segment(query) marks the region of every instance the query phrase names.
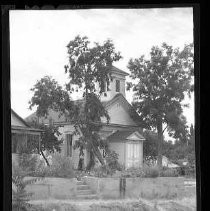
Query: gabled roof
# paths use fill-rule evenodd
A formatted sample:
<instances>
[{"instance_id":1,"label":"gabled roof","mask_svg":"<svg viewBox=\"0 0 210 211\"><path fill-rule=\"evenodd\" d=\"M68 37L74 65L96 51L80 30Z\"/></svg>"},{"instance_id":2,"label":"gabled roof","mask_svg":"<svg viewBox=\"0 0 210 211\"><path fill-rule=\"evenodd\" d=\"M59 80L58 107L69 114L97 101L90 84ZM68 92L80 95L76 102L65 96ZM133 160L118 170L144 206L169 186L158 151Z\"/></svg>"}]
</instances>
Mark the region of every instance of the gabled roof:
<instances>
[{"instance_id":1,"label":"gabled roof","mask_svg":"<svg viewBox=\"0 0 210 211\"><path fill-rule=\"evenodd\" d=\"M122 75L126 76L130 75L128 73L114 66L111 67L111 72L115 72Z\"/></svg>"},{"instance_id":2,"label":"gabled roof","mask_svg":"<svg viewBox=\"0 0 210 211\"><path fill-rule=\"evenodd\" d=\"M138 120L139 116L138 114L133 107L126 99L121 93L116 94L110 101L103 102L103 106L104 104L105 108L109 108L108 107L113 105L116 101L118 101L122 100L123 104L126 108L126 109L129 113L129 114L133 120L137 123L138 126L143 127L143 123L139 121Z\"/></svg>"},{"instance_id":3,"label":"gabled roof","mask_svg":"<svg viewBox=\"0 0 210 211\"><path fill-rule=\"evenodd\" d=\"M48 124L49 122L49 117L55 122L65 122L66 120L65 116L63 115L60 116L59 112L53 111L49 111L49 113L48 118L41 117L39 118L37 117L36 112L33 113L27 117L25 119L26 122L31 122L31 121L39 119L40 124L41 123L43 122L44 124Z\"/></svg>"},{"instance_id":4,"label":"gabled roof","mask_svg":"<svg viewBox=\"0 0 210 211\"><path fill-rule=\"evenodd\" d=\"M138 115L137 113L132 106L121 93L119 93L115 95L111 100L102 102L103 106L108 109L108 107L113 105L116 102L121 100L126 108L126 109L129 113L129 114L133 120L137 123L138 126L143 127L143 125L142 123L138 121ZM49 117L52 118L53 122L57 123L61 123L67 122L67 118L63 115L62 114L59 118L59 112L51 111L49 111ZM29 122L36 118L37 120L36 112L33 113L24 120L28 122ZM47 124L49 123L49 118L47 118L41 117L43 118L39 118L39 121L44 123ZM74 102L82 102L82 100L77 100Z\"/></svg>"},{"instance_id":5,"label":"gabled roof","mask_svg":"<svg viewBox=\"0 0 210 211\"><path fill-rule=\"evenodd\" d=\"M11 110L11 117L13 115L21 122L27 127L31 127L25 122L25 120L18 115L12 108ZM12 124L12 123L11 122L11 124Z\"/></svg>"},{"instance_id":6,"label":"gabled roof","mask_svg":"<svg viewBox=\"0 0 210 211\"><path fill-rule=\"evenodd\" d=\"M30 132L29 133L33 132L34 133L39 133L43 131L43 130L35 128L32 127L27 124L23 119L24 118L21 118L12 108L11 111L11 119L12 117L13 116L19 120L24 126L20 125L16 125L12 124L12 123L11 121L11 126L12 132L22 131L22 132L26 133Z\"/></svg>"}]
</instances>

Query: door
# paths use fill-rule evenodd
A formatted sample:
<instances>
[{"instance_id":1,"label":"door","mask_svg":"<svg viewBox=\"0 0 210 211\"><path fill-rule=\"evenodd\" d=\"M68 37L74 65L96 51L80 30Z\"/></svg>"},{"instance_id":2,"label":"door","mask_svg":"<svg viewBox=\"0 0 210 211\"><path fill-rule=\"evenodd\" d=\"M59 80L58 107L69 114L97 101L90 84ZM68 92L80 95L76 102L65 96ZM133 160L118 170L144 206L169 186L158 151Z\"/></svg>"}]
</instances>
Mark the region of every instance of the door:
<instances>
[{"instance_id":1,"label":"door","mask_svg":"<svg viewBox=\"0 0 210 211\"><path fill-rule=\"evenodd\" d=\"M136 167L140 167L140 143L136 142L130 142L126 144L127 151L126 155L127 154L126 158L127 157L126 167L128 168L133 167L138 168Z\"/></svg>"}]
</instances>

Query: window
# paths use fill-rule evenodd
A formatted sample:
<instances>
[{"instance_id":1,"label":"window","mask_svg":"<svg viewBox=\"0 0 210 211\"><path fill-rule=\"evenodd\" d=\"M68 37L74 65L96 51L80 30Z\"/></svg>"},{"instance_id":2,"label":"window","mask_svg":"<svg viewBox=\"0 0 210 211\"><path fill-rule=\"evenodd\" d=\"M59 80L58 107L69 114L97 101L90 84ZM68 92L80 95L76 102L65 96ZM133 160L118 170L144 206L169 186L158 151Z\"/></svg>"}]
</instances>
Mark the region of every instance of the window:
<instances>
[{"instance_id":1,"label":"window","mask_svg":"<svg viewBox=\"0 0 210 211\"><path fill-rule=\"evenodd\" d=\"M66 138L67 148L67 156L72 157L72 134L66 134Z\"/></svg>"},{"instance_id":2,"label":"window","mask_svg":"<svg viewBox=\"0 0 210 211\"><path fill-rule=\"evenodd\" d=\"M12 146L11 145L12 149L12 153L19 153L23 150L26 150L27 148L27 136L24 134L18 134L12 133L12 144L11 142Z\"/></svg>"},{"instance_id":3,"label":"window","mask_svg":"<svg viewBox=\"0 0 210 211\"><path fill-rule=\"evenodd\" d=\"M39 135L32 134L28 134L27 137L27 147L30 152L35 153L39 153L39 146L40 148L39 143Z\"/></svg>"},{"instance_id":4,"label":"window","mask_svg":"<svg viewBox=\"0 0 210 211\"><path fill-rule=\"evenodd\" d=\"M106 83L104 82L101 87L101 91L104 92L106 92Z\"/></svg>"},{"instance_id":5,"label":"window","mask_svg":"<svg viewBox=\"0 0 210 211\"><path fill-rule=\"evenodd\" d=\"M104 93L106 93L108 91L107 87L107 83L104 79L103 85L102 83L103 87L101 87L101 91Z\"/></svg>"},{"instance_id":6,"label":"window","mask_svg":"<svg viewBox=\"0 0 210 211\"><path fill-rule=\"evenodd\" d=\"M116 80L116 92L120 92L120 80Z\"/></svg>"},{"instance_id":7,"label":"window","mask_svg":"<svg viewBox=\"0 0 210 211\"><path fill-rule=\"evenodd\" d=\"M15 135L15 134L12 133L12 153L17 153L17 139Z\"/></svg>"}]
</instances>

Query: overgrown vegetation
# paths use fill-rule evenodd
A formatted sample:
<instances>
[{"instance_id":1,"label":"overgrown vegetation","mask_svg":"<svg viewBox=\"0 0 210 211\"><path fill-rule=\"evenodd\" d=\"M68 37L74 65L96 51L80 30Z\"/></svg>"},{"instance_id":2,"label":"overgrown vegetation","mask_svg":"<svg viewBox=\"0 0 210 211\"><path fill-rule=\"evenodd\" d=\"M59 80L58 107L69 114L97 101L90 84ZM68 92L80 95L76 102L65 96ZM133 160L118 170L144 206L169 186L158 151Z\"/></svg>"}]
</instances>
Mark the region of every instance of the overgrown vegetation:
<instances>
[{"instance_id":1,"label":"overgrown vegetation","mask_svg":"<svg viewBox=\"0 0 210 211\"><path fill-rule=\"evenodd\" d=\"M27 155L26 150L23 150L22 149L22 153L18 155L17 163L13 162L12 165L12 210L15 211L32 211L39 210L36 206L32 206L29 202L30 198L32 195L32 193L28 193L25 188L26 188L26 186L34 183L41 179L40 178L26 179L26 177L34 173L34 171L36 168L36 164L37 160L36 159L33 155L29 154L28 153ZM23 151L25 152L24 154Z\"/></svg>"},{"instance_id":2,"label":"overgrown vegetation","mask_svg":"<svg viewBox=\"0 0 210 211\"><path fill-rule=\"evenodd\" d=\"M163 168L161 172L160 170L160 175L158 176L165 177L175 177L179 176L179 171L177 169L169 168Z\"/></svg>"},{"instance_id":3,"label":"overgrown vegetation","mask_svg":"<svg viewBox=\"0 0 210 211\"><path fill-rule=\"evenodd\" d=\"M65 157L58 153L57 153L52 156L52 164L49 166L47 166L43 165L34 172L34 176L45 177L53 177L70 178L74 178L75 176L71 159L69 157Z\"/></svg>"},{"instance_id":4,"label":"overgrown vegetation","mask_svg":"<svg viewBox=\"0 0 210 211\"><path fill-rule=\"evenodd\" d=\"M69 80L64 90L52 77L46 76L38 81L31 90L33 91L33 96L29 103L31 108L37 105L37 109L36 113L38 117L47 117L49 110L57 111L73 121L75 126L75 133L79 134L80 136L74 147L80 149L80 155L84 154L83 150L85 149L90 152L90 161L86 168L89 170L95 165L94 159L97 158L104 167L105 163L100 151L99 148L104 148L105 150L104 142L101 138L98 133L101 127L101 118L104 117L109 121L109 116L100 100L100 96L103 92L104 88L109 86L110 80L112 80L111 73L112 63L121 59L120 53L115 51L115 47L111 40L107 40L103 44L95 43L93 47L90 46L90 42L87 37L76 36L73 40L71 40L67 46L68 59L68 63L65 67L65 73L68 74ZM79 89L82 93L82 99L79 101L73 102L70 97L71 93L78 92ZM96 85L100 86L98 90L96 90Z\"/></svg>"},{"instance_id":5,"label":"overgrown vegetation","mask_svg":"<svg viewBox=\"0 0 210 211\"><path fill-rule=\"evenodd\" d=\"M133 105L139 115L139 120L143 122L146 128L155 130L158 135L158 140L157 144L158 154L157 162L159 167L162 168L162 155L163 135L165 130L167 130L170 136L176 139L186 139L186 129L187 131L186 119L183 115L183 105L181 104L185 97L185 94L190 94L193 90L192 79L194 72L194 57L193 44L185 45L183 49L184 50L176 49L164 43L159 47L154 45L151 49L149 59L146 59L143 55L135 59L129 59L128 68L131 72L130 76L133 82L128 83L127 89L132 89L134 92L134 98Z\"/></svg>"},{"instance_id":6,"label":"overgrown vegetation","mask_svg":"<svg viewBox=\"0 0 210 211\"><path fill-rule=\"evenodd\" d=\"M30 150L29 154L35 151L40 153L44 159L47 165L50 166L49 162L46 157L44 152L52 153L61 151L61 144L63 143L63 139L61 138L57 138L61 135L59 131L59 127L52 124L46 125L42 123L39 123L38 119L36 118L35 118L30 121L32 122L28 122L32 127L37 128L42 130L41 134L40 145L35 144L34 142L38 142L36 140L30 141L28 147Z\"/></svg>"}]
</instances>

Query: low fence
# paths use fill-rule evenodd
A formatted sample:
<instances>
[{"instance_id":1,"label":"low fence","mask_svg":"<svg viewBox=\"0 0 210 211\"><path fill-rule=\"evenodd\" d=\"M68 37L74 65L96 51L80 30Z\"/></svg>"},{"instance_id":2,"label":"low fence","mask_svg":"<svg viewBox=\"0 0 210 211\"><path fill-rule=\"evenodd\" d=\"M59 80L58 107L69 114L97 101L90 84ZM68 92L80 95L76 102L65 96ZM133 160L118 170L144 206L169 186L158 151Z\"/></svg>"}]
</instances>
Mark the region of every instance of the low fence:
<instances>
[{"instance_id":1,"label":"low fence","mask_svg":"<svg viewBox=\"0 0 210 211\"><path fill-rule=\"evenodd\" d=\"M76 180L75 178L71 179L57 178L43 178L35 183L26 186L26 191L29 192L33 193L31 200L36 200L55 199L74 199L76 196Z\"/></svg>"},{"instance_id":2,"label":"low fence","mask_svg":"<svg viewBox=\"0 0 210 211\"><path fill-rule=\"evenodd\" d=\"M105 178L89 177L85 177L84 179L91 189L96 192L100 199L108 199L131 198L146 198L150 199L157 198L167 198L167 199L180 197L182 199L184 192L184 178L174 177L168 177L146 178L126 178L125 185L125 192L123 195L120 190L120 178Z\"/></svg>"},{"instance_id":3,"label":"low fence","mask_svg":"<svg viewBox=\"0 0 210 211\"><path fill-rule=\"evenodd\" d=\"M120 191L120 178L106 178L88 177L84 177L85 182L87 183L94 193L96 193L99 199L122 199L120 198L135 199L143 198L150 199L160 198L169 199L178 198L182 198L184 193L185 193L184 178L174 177L168 177L146 178L125 178L125 190L124 194L122 193L123 189L122 186ZM26 188L27 192L33 193L32 200L58 199L76 199L77 189L77 178L70 179L60 178L51 178L47 177L49 178L44 178L33 184L28 185ZM121 184L122 185L122 180Z\"/></svg>"}]
</instances>

